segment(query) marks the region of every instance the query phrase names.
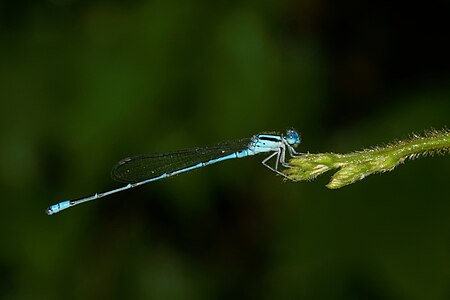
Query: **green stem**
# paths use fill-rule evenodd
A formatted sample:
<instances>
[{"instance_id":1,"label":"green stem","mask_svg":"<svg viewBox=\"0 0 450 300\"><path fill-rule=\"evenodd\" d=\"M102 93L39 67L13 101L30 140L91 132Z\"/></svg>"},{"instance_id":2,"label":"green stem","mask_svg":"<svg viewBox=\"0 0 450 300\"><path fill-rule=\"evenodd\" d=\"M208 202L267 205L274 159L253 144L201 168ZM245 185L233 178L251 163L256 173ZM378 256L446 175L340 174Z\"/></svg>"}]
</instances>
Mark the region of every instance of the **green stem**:
<instances>
[{"instance_id":1,"label":"green stem","mask_svg":"<svg viewBox=\"0 0 450 300\"><path fill-rule=\"evenodd\" d=\"M394 142L385 146L380 146L370 149L343 154L328 153L306 154L300 157L291 159L289 163L292 167L284 171L288 178L295 181L313 180L319 175L333 169L339 169L332 177L327 187L331 189L336 189L351 184L372 174L386 172L393 170L396 166L402 163L407 159L413 159L425 155L442 154L450 152L450 130L425 132L424 136L413 135L411 138Z\"/></svg>"}]
</instances>

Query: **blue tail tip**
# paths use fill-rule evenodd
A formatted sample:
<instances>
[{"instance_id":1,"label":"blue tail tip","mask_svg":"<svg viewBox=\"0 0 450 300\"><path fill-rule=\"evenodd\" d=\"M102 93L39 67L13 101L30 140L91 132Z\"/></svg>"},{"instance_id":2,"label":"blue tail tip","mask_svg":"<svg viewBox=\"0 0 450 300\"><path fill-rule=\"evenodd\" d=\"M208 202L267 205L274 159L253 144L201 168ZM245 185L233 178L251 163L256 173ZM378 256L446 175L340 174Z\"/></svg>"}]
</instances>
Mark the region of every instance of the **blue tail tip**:
<instances>
[{"instance_id":1,"label":"blue tail tip","mask_svg":"<svg viewBox=\"0 0 450 300\"><path fill-rule=\"evenodd\" d=\"M49 207L45 209L45 213L48 215L52 215L54 213L51 207Z\"/></svg>"}]
</instances>

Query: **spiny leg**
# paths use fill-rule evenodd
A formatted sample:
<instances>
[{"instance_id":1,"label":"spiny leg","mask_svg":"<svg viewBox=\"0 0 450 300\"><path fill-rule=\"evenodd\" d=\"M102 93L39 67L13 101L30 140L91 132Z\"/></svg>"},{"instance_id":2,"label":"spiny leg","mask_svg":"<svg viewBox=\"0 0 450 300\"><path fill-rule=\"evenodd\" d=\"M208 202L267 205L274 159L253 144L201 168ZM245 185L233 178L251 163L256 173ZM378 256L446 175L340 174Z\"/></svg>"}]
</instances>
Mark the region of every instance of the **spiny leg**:
<instances>
[{"instance_id":1,"label":"spiny leg","mask_svg":"<svg viewBox=\"0 0 450 300\"><path fill-rule=\"evenodd\" d=\"M271 170L287 178L287 176L281 172L267 164L268 159L269 160L276 155L277 155L277 162L279 159L279 157L281 153L281 150L278 150L266 158L262 161L262 164ZM277 168L278 164L278 162L276 166Z\"/></svg>"},{"instance_id":2,"label":"spiny leg","mask_svg":"<svg viewBox=\"0 0 450 300\"><path fill-rule=\"evenodd\" d=\"M282 151L280 147L279 151L277 151L277 154L275 164L275 170L278 170L278 166L279 164Z\"/></svg>"},{"instance_id":3,"label":"spiny leg","mask_svg":"<svg viewBox=\"0 0 450 300\"><path fill-rule=\"evenodd\" d=\"M303 153L297 152L295 150L292 146L288 145L287 146L288 150L291 158L297 158L304 157L308 154L307 153ZM283 166L287 168L292 168L294 167L290 165L284 160L283 159L282 164ZM285 156L282 158L285 159Z\"/></svg>"},{"instance_id":4,"label":"spiny leg","mask_svg":"<svg viewBox=\"0 0 450 300\"><path fill-rule=\"evenodd\" d=\"M289 153L292 158L302 157L306 155L306 153L304 153L296 152L294 148L292 146L288 145L288 149Z\"/></svg>"},{"instance_id":5,"label":"spiny leg","mask_svg":"<svg viewBox=\"0 0 450 300\"><path fill-rule=\"evenodd\" d=\"M293 167L291 166L290 165L286 163L286 146L284 146L281 150L282 154L281 152L281 157L280 161L283 166L284 167L289 168Z\"/></svg>"},{"instance_id":6,"label":"spiny leg","mask_svg":"<svg viewBox=\"0 0 450 300\"><path fill-rule=\"evenodd\" d=\"M270 165L269 166L267 162L276 155L279 155L279 151L277 151L273 153L266 158L262 161L262 164L271 170L275 172L279 173L279 171L271 166Z\"/></svg>"}]
</instances>

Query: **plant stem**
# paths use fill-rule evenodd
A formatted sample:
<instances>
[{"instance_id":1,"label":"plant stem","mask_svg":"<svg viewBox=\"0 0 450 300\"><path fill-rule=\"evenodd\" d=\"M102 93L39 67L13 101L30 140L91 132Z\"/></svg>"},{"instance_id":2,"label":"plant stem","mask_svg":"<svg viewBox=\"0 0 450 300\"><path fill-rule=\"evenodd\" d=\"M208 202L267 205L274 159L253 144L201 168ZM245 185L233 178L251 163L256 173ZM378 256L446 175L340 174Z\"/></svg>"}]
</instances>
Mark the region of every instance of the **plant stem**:
<instances>
[{"instance_id":1,"label":"plant stem","mask_svg":"<svg viewBox=\"0 0 450 300\"><path fill-rule=\"evenodd\" d=\"M319 175L333 169L339 169L332 177L327 187L331 189L336 189L351 184L364 178L371 174L387 172L392 170L407 159L413 159L421 156L437 154L444 154L450 152L450 130L434 131L425 132L424 136L414 135L407 139L394 142L383 146L379 146L369 149L353 152L346 154L324 153L312 154L308 153L296 158L291 159L289 163L292 167L284 171L288 178L295 181L313 180Z\"/></svg>"}]
</instances>

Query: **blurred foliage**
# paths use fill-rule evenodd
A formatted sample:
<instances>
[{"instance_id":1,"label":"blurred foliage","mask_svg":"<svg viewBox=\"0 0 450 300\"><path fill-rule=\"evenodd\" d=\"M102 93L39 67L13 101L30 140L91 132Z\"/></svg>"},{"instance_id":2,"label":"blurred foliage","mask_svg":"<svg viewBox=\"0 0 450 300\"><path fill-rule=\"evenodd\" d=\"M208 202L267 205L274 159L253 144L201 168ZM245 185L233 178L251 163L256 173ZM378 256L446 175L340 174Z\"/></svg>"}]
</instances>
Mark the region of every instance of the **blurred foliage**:
<instances>
[{"instance_id":1,"label":"blurred foliage","mask_svg":"<svg viewBox=\"0 0 450 300\"><path fill-rule=\"evenodd\" d=\"M430 128L442 128L449 124L450 71L447 21L448 1L435 1L429 5L384 2L326 1L157 1L7 0L0 3L0 107L1 115L0 180L3 210L0 255L0 299L304 299L448 299L450 295L450 204L446 195L450 165L447 156L417 160L395 171L334 192L323 188L326 178L312 183L286 183L259 164L258 158L231 161L123 193L48 218L43 211L50 204L119 186L109 180L109 168L121 158L135 154L178 149L249 136L262 131L282 131L292 125L302 133L303 143L298 151L323 152L346 152Z\"/></svg>"}]
</instances>

